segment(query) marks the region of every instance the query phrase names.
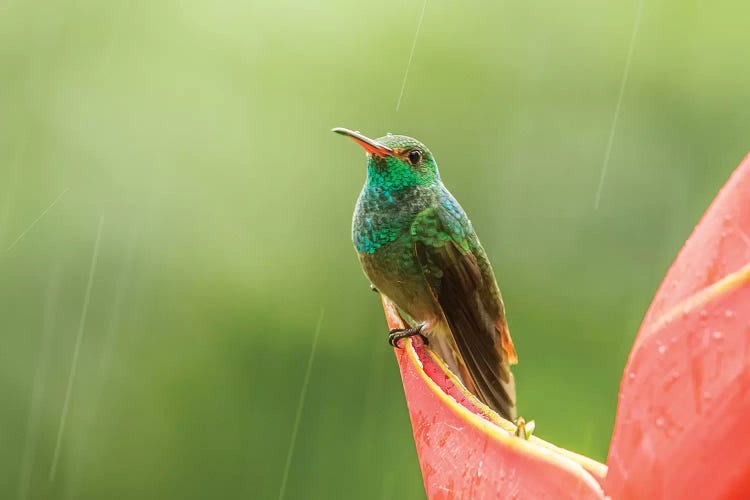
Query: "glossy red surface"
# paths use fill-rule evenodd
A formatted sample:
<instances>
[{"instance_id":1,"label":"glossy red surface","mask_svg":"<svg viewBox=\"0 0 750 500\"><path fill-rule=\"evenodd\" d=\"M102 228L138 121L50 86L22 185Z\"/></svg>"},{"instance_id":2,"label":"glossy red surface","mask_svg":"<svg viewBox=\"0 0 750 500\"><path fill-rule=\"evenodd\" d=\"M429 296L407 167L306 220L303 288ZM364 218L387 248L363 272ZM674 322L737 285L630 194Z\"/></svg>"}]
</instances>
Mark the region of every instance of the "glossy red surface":
<instances>
[{"instance_id":1,"label":"glossy red surface","mask_svg":"<svg viewBox=\"0 0 750 500\"><path fill-rule=\"evenodd\" d=\"M646 316L624 372L614 433L608 460L609 472L606 484L607 493L616 499L647 498L750 498L750 448L745 428L750 412L750 237L750 154L730 178L693 232L663 281Z\"/></svg>"},{"instance_id":2,"label":"glossy red surface","mask_svg":"<svg viewBox=\"0 0 750 500\"><path fill-rule=\"evenodd\" d=\"M404 348L396 351L403 382L426 492L430 499L450 499L454 498L489 499L503 498L604 499L601 487L596 478L578 462L556 449L540 445L538 440L526 440L516 437L509 422L502 427L492 419L500 419L454 383L452 379L432 357L419 339L401 343ZM384 302L390 326L397 328L400 324L389 304Z\"/></svg>"},{"instance_id":3,"label":"glossy red surface","mask_svg":"<svg viewBox=\"0 0 750 500\"><path fill-rule=\"evenodd\" d=\"M396 349L426 491L430 499L469 498L532 498L577 499L598 498L628 499L691 498L711 499L750 498L750 450L744 426L750 414L750 154L732 175L685 244L657 292L642 325L627 364L620 391L616 422L607 467L534 438L526 441L513 435L513 425L497 416L463 389L417 339L403 343L403 349ZM390 328L403 326L394 306L384 298L384 307Z\"/></svg>"}]
</instances>

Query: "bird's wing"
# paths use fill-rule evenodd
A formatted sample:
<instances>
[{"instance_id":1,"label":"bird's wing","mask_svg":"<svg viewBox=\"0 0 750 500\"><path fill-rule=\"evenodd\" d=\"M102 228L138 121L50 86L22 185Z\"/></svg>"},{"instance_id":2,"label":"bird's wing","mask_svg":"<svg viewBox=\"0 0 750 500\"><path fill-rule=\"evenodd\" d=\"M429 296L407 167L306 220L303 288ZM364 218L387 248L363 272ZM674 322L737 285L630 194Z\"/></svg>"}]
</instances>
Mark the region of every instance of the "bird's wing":
<instances>
[{"instance_id":1,"label":"bird's wing","mask_svg":"<svg viewBox=\"0 0 750 500\"><path fill-rule=\"evenodd\" d=\"M511 420L515 420L515 385L508 365L516 362L516 355L508 330L501 297L492 270L467 218L462 211L455 211L438 206L422 211L411 226L415 254L432 293L447 323L459 353L482 400L504 417Z\"/></svg>"}]
</instances>

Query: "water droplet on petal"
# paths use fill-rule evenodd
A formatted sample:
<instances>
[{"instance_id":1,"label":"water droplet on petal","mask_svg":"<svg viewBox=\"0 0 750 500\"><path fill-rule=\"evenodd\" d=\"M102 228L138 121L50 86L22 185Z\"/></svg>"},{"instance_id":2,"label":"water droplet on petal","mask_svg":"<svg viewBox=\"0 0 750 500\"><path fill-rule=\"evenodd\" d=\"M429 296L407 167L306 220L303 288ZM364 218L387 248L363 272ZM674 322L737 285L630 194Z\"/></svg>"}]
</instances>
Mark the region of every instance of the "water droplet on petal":
<instances>
[{"instance_id":1,"label":"water droplet on petal","mask_svg":"<svg viewBox=\"0 0 750 500\"><path fill-rule=\"evenodd\" d=\"M734 311L727 309L724 314L726 318L730 318L734 317Z\"/></svg>"},{"instance_id":2,"label":"water droplet on petal","mask_svg":"<svg viewBox=\"0 0 750 500\"><path fill-rule=\"evenodd\" d=\"M663 428L665 424L665 420L663 416L659 416L656 420L656 426L659 428Z\"/></svg>"},{"instance_id":3,"label":"water droplet on petal","mask_svg":"<svg viewBox=\"0 0 750 500\"><path fill-rule=\"evenodd\" d=\"M636 376L635 372L631 371L628 374L629 379L633 380L637 377Z\"/></svg>"},{"instance_id":4,"label":"water droplet on petal","mask_svg":"<svg viewBox=\"0 0 750 500\"><path fill-rule=\"evenodd\" d=\"M665 378L664 382L663 387L666 388L670 386L676 382L679 377L679 372L675 369L670 372Z\"/></svg>"},{"instance_id":5,"label":"water droplet on petal","mask_svg":"<svg viewBox=\"0 0 750 500\"><path fill-rule=\"evenodd\" d=\"M667 348L665 345L659 345L658 348L658 352L661 356L662 355L666 352Z\"/></svg>"},{"instance_id":6,"label":"water droplet on petal","mask_svg":"<svg viewBox=\"0 0 750 500\"><path fill-rule=\"evenodd\" d=\"M715 340L721 340L723 336L722 332L720 331L714 331L712 334L712 338Z\"/></svg>"}]
</instances>

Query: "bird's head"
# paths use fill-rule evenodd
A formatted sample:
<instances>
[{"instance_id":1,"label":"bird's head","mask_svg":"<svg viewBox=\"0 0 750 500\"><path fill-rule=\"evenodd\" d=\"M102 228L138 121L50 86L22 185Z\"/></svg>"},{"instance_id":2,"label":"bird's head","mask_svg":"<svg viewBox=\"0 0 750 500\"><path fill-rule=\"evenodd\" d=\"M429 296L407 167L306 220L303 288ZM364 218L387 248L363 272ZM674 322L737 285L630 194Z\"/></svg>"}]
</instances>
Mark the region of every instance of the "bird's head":
<instances>
[{"instance_id":1,"label":"bird's head","mask_svg":"<svg viewBox=\"0 0 750 500\"><path fill-rule=\"evenodd\" d=\"M372 186L381 187L391 192L410 187L422 185L440 184L440 179L436 162L433 156L424 144L413 138L406 136L389 134L377 139L371 139L355 131L343 128L334 128L333 131L342 135L348 136L365 149L368 158L367 165L367 183Z\"/></svg>"}]
</instances>

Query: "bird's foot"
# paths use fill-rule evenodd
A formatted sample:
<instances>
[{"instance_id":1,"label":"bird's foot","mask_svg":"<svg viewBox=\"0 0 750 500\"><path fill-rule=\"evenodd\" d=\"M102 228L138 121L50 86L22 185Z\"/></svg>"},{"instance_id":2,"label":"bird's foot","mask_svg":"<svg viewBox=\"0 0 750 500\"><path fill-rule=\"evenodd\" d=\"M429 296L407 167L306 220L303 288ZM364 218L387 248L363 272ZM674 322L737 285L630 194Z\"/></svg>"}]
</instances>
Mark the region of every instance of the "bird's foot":
<instances>
[{"instance_id":1,"label":"bird's foot","mask_svg":"<svg viewBox=\"0 0 750 500\"><path fill-rule=\"evenodd\" d=\"M535 429L535 421L531 420L527 422L523 417L518 417L515 422L517 427L515 433L516 436L521 438L525 440L529 440L532 436Z\"/></svg>"},{"instance_id":2,"label":"bird's foot","mask_svg":"<svg viewBox=\"0 0 750 500\"><path fill-rule=\"evenodd\" d=\"M401 348L397 343L402 339L418 335L422 338L422 340L425 345L430 344L427 338L422 332L425 325L421 324L416 327L405 329L396 328L389 331L388 341L390 345L394 347Z\"/></svg>"}]
</instances>

